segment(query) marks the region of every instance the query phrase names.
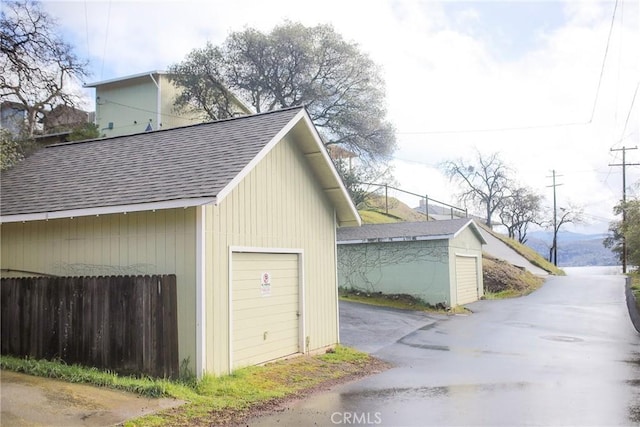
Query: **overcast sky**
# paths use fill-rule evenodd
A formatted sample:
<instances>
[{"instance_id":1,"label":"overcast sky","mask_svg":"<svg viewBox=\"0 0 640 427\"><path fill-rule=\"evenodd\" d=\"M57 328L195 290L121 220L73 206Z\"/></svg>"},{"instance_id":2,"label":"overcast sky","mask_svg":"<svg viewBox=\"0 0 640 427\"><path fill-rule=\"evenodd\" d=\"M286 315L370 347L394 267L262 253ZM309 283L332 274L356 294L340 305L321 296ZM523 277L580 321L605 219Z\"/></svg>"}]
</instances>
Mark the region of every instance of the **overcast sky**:
<instances>
[{"instance_id":1,"label":"overcast sky","mask_svg":"<svg viewBox=\"0 0 640 427\"><path fill-rule=\"evenodd\" d=\"M79 55L89 58L93 74L87 81L98 81L153 70L162 70L183 59L190 50L203 47L208 40L219 45L229 33L251 27L266 31L287 19L309 25L329 22L347 40L356 42L381 68L386 84L388 116L397 129L398 148L393 163L398 187L456 205L455 190L437 167L445 159L471 158L476 150L487 155L498 151L519 181L544 195L551 206L551 171L556 169L558 207L579 206L584 207L586 224L565 229L580 232L605 232L622 190L622 167L608 165L621 163L622 152L609 150L639 146L640 94L632 105L640 80L640 14L638 1L524 1L324 0L320 2L264 0L204 1L83 1L65 2L48 0L44 7L56 18ZM640 166L627 167L628 195L639 195ZM640 150L629 150L627 163L640 163ZM419 199L395 194L414 207ZM87 98L94 98L93 90L84 90Z\"/></svg>"}]
</instances>

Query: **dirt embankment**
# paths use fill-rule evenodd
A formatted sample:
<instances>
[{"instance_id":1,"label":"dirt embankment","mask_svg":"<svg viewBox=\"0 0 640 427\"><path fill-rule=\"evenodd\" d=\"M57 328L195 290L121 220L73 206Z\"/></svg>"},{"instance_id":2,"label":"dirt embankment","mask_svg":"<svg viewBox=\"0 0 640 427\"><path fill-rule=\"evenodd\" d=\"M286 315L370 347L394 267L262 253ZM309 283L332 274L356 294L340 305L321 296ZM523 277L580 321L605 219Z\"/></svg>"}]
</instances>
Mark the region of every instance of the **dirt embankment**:
<instances>
[{"instance_id":1,"label":"dirt embankment","mask_svg":"<svg viewBox=\"0 0 640 427\"><path fill-rule=\"evenodd\" d=\"M485 292L494 294L505 293L513 294L514 296L527 294L540 287L545 280L541 277L537 276L526 270L517 267L505 261L494 258L484 253L483 260L483 279Z\"/></svg>"}]
</instances>

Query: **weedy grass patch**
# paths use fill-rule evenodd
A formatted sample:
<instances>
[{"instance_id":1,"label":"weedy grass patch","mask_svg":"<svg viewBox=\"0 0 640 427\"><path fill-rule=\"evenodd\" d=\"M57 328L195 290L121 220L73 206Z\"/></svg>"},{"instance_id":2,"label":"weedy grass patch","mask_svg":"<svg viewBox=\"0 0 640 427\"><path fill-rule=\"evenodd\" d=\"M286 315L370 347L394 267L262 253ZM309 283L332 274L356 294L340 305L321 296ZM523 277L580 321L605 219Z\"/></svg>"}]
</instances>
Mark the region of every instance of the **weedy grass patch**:
<instances>
[{"instance_id":1,"label":"weedy grass patch","mask_svg":"<svg viewBox=\"0 0 640 427\"><path fill-rule=\"evenodd\" d=\"M438 314L457 314L468 313L468 311L462 307L456 307L450 308L440 304L434 305L427 303L420 299L407 294L385 294L381 292L368 292L363 290L347 288L339 288L339 296L341 300L364 303L371 305L388 307L406 310L421 311Z\"/></svg>"},{"instance_id":2,"label":"weedy grass patch","mask_svg":"<svg viewBox=\"0 0 640 427\"><path fill-rule=\"evenodd\" d=\"M35 360L5 356L0 356L0 367L4 369L77 383L84 383L132 392L149 397L171 397L187 402L182 406L128 421L125 425L132 426L185 425L221 425L240 422L249 415L267 409L287 399L301 396L323 386L377 372L387 368L386 364L365 354L341 345L325 353L312 356L306 355L278 361L261 366L255 366L238 369L229 375L219 376L206 375L199 381L192 378L174 381L150 378L124 377L111 372L75 365L68 365L60 361Z\"/></svg>"},{"instance_id":3,"label":"weedy grass patch","mask_svg":"<svg viewBox=\"0 0 640 427\"><path fill-rule=\"evenodd\" d=\"M166 395L169 381L154 379L146 377L120 376L114 372L85 367L77 365L68 365L61 361L38 360L27 358L20 358L2 355L0 359L0 368L31 375L58 379L73 383L83 383L112 388L136 393L148 397L161 397Z\"/></svg>"},{"instance_id":4,"label":"weedy grass patch","mask_svg":"<svg viewBox=\"0 0 640 427\"><path fill-rule=\"evenodd\" d=\"M629 274L630 279L631 277L631 289L635 296L636 302L636 306L637 304L639 311L640 309L640 271L637 270Z\"/></svg>"}]
</instances>

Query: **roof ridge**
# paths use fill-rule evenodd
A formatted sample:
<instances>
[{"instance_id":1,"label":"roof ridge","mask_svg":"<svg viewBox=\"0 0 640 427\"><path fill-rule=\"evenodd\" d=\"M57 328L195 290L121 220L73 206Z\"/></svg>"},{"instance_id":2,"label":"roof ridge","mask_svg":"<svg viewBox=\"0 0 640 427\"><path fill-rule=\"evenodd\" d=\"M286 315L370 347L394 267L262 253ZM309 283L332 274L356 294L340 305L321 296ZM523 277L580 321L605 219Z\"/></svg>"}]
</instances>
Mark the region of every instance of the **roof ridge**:
<instances>
[{"instance_id":1,"label":"roof ridge","mask_svg":"<svg viewBox=\"0 0 640 427\"><path fill-rule=\"evenodd\" d=\"M135 136L140 135L153 134L163 132L175 131L181 129L192 128L202 126L210 125L238 120L245 119L283 112L296 109L306 109L306 105L302 105L298 106L294 106L252 114L232 117L211 121L196 123L193 124L156 130L139 132L130 134L113 136L101 138L97 138L75 141L71 141L48 145L43 148L47 149L70 145L89 143L98 141L102 142L115 139Z\"/></svg>"}]
</instances>

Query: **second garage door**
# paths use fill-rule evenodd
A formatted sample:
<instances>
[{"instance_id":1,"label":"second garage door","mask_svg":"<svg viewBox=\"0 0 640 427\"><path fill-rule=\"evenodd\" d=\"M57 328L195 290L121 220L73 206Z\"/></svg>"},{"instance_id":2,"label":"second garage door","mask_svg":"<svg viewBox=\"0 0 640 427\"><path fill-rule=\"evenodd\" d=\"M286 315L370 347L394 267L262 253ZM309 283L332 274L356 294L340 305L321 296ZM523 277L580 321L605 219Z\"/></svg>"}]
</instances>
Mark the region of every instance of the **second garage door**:
<instances>
[{"instance_id":1,"label":"second garage door","mask_svg":"<svg viewBox=\"0 0 640 427\"><path fill-rule=\"evenodd\" d=\"M299 253L263 253L237 252L232 254L232 331L232 363L234 368L262 363L299 352L300 286Z\"/></svg>"},{"instance_id":2,"label":"second garage door","mask_svg":"<svg viewBox=\"0 0 640 427\"><path fill-rule=\"evenodd\" d=\"M478 284L477 261L477 257L472 257L456 256L456 286L457 304L460 305L470 303L478 300Z\"/></svg>"}]
</instances>

